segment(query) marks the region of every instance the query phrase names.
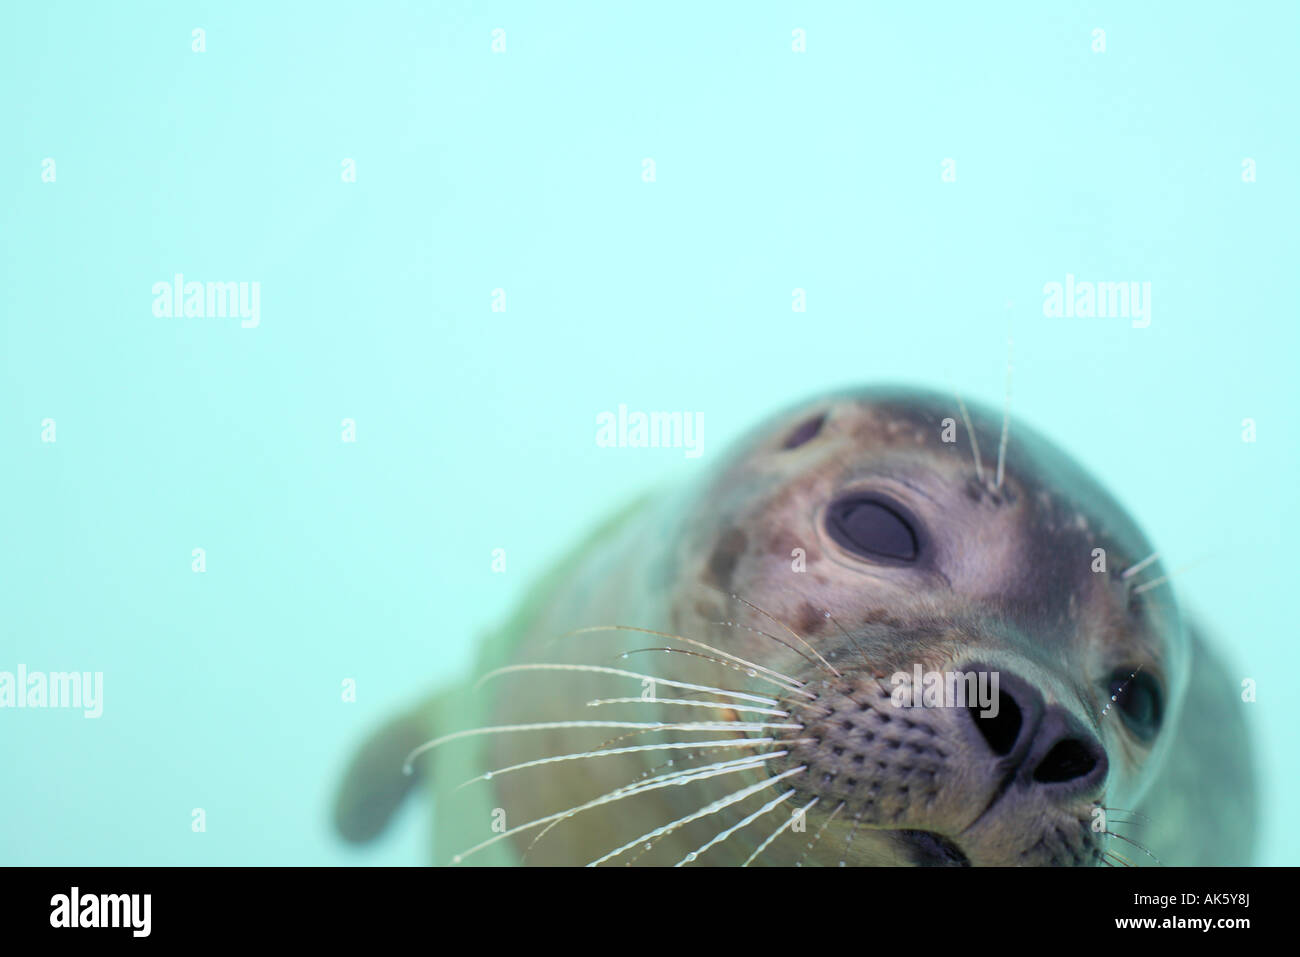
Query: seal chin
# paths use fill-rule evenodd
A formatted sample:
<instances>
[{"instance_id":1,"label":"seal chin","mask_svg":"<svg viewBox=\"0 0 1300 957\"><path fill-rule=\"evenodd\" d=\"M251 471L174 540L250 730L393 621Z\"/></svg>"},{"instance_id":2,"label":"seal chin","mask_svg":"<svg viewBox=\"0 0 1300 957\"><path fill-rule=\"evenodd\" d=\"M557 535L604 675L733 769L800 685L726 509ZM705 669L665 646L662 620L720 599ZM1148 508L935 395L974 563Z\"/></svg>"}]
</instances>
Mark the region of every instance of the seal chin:
<instances>
[{"instance_id":1,"label":"seal chin","mask_svg":"<svg viewBox=\"0 0 1300 957\"><path fill-rule=\"evenodd\" d=\"M981 834L961 834L954 838L936 831L912 829L883 832L889 836L896 862L918 866L967 867L974 866L1094 866L1105 864L1100 844L1083 819L1066 819L1035 823L1033 827L1022 831L1020 825L1026 823L1010 815Z\"/></svg>"},{"instance_id":2,"label":"seal chin","mask_svg":"<svg viewBox=\"0 0 1300 957\"><path fill-rule=\"evenodd\" d=\"M915 866L969 867L972 863L959 845L952 840L938 833L923 830L907 829L896 832L898 846L907 859Z\"/></svg>"}]
</instances>

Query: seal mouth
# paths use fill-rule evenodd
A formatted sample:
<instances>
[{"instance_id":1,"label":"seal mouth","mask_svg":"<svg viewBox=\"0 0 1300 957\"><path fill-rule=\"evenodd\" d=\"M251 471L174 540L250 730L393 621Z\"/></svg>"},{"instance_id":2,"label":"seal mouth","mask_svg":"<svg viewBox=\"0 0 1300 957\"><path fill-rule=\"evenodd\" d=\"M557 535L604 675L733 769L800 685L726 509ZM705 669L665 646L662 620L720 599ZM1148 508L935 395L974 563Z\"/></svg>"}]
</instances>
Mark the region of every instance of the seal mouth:
<instances>
[{"instance_id":1,"label":"seal mouth","mask_svg":"<svg viewBox=\"0 0 1300 957\"><path fill-rule=\"evenodd\" d=\"M953 841L935 832L913 829L897 830L900 841L915 866L971 867L971 863L968 857Z\"/></svg>"}]
</instances>

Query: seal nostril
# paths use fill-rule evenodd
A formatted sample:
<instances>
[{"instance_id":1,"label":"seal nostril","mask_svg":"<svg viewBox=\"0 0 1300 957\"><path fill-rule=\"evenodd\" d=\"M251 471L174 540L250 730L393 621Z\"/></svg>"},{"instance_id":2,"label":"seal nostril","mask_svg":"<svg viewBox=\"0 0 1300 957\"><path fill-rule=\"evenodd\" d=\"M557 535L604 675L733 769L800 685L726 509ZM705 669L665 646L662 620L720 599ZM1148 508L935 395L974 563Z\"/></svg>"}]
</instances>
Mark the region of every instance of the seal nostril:
<instances>
[{"instance_id":1,"label":"seal nostril","mask_svg":"<svg viewBox=\"0 0 1300 957\"><path fill-rule=\"evenodd\" d=\"M1000 757L1009 754L1015 746L1020 734L1023 718L1019 707L1013 697L999 690L997 714L990 716L981 716L983 708L978 705L967 706L977 728L992 750Z\"/></svg>"},{"instance_id":2,"label":"seal nostril","mask_svg":"<svg viewBox=\"0 0 1300 957\"><path fill-rule=\"evenodd\" d=\"M1066 739L1056 743L1034 770L1032 779L1044 783L1063 782L1085 777L1097 766L1097 760L1087 747L1076 739Z\"/></svg>"},{"instance_id":3,"label":"seal nostril","mask_svg":"<svg viewBox=\"0 0 1300 957\"><path fill-rule=\"evenodd\" d=\"M787 450L799 447L818 435L828 414L823 412L804 421L788 436L782 448Z\"/></svg>"}]
</instances>

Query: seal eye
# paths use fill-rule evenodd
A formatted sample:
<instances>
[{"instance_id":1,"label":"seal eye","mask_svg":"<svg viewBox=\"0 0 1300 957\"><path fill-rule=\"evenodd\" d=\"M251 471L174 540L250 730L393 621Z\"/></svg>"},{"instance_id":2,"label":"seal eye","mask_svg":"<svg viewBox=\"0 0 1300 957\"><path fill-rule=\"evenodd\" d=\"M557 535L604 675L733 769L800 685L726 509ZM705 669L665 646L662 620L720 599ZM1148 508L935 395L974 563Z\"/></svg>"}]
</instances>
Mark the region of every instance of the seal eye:
<instances>
[{"instance_id":1,"label":"seal eye","mask_svg":"<svg viewBox=\"0 0 1300 957\"><path fill-rule=\"evenodd\" d=\"M912 525L899 509L874 497L852 496L833 503L828 510L826 520L827 531L832 539L848 550L867 558L909 562L915 561L919 553L918 537Z\"/></svg>"},{"instance_id":2,"label":"seal eye","mask_svg":"<svg viewBox=\"0 0 1300 957\"><path fill-rule=\"evenodd\" d=\"M1125 724L1134 735L1143 741L1150 741L1159 730L1162 720L1163 702L1159 682L1151 675L1142 671L1119 670L1112 674L1110 680L1110 694Z\"/></svg>"}]
</instances>

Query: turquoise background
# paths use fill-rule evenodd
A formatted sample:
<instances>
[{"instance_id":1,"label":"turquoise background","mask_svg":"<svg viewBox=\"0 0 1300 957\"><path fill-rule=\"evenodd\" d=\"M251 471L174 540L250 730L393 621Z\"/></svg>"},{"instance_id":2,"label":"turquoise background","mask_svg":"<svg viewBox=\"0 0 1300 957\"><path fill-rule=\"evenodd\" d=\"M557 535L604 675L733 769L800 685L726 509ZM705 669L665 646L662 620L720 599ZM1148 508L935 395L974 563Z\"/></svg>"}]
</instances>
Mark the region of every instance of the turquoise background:
<instances>
[{"instance_id":1,"label":"turquoise background","mask_svg":"<svg viewBox=\"0 0 1300 957\"><path fill-rule=\"evenodd\" d=\"M338 772L367 728L470 663L474 637L503 619L528 582L594 520L642 489L707 470L731 438L787 403L830 388L889 380L960 389L967 397L1001 404L1008 325L1015 333L1014 411L1077 454L1130 507L1173 567L1204 557L1177 590L1260 690L1252 711L1267 780L1262 862L1300 860L1294 675L1300 673L1295 622L1298 139L1294 92L1300 5L1257 4L423 3L6 3L0 27L0 669L103 670L106 712L97 722L63 711L0 711L0 862L26 864L425 863L428 814L413 802L379 844L357 852L332 837L327 813ZM261 282L261 325L153 316L151 286L180 272L193 279ZM1066 276L1153 283L1153 321L1044 319L1042 285ZM705 454L596 448L595 415L616 406L701 413ZM190 571L192 547L207 549L207 573ZM792 28L807 29L808 52L791 53ZM1242 418L1258 421L1258 442L1241 442ZM490 571L494 547L507 548L507 573ZM57 420L57 443L40 442L42 419ZM357 680L357 703L340 702L342 679ZM791 312L793 288L807 289L808 312ZM507 29L507 53L490 51L494 27ZM1242 158L1257 160L1258 182L1242 183ZM194 807L207 810L207 833L190 832ZM357 420L356 444L340 441L342 419ZM191 52L193 27L206 29L207 53ZM342 159L356 159L357 183L341 182ZM57 182L41 182L43 158L57 160ZM642 158L657 161L657 182L641 181ZM956 159L957 182L941 182L943 159ZM507 290L507 312L490 311L496 287ZM1106 53L1091 51L1095 27L1106 29Z\"/></svg>"}]
</instances>

